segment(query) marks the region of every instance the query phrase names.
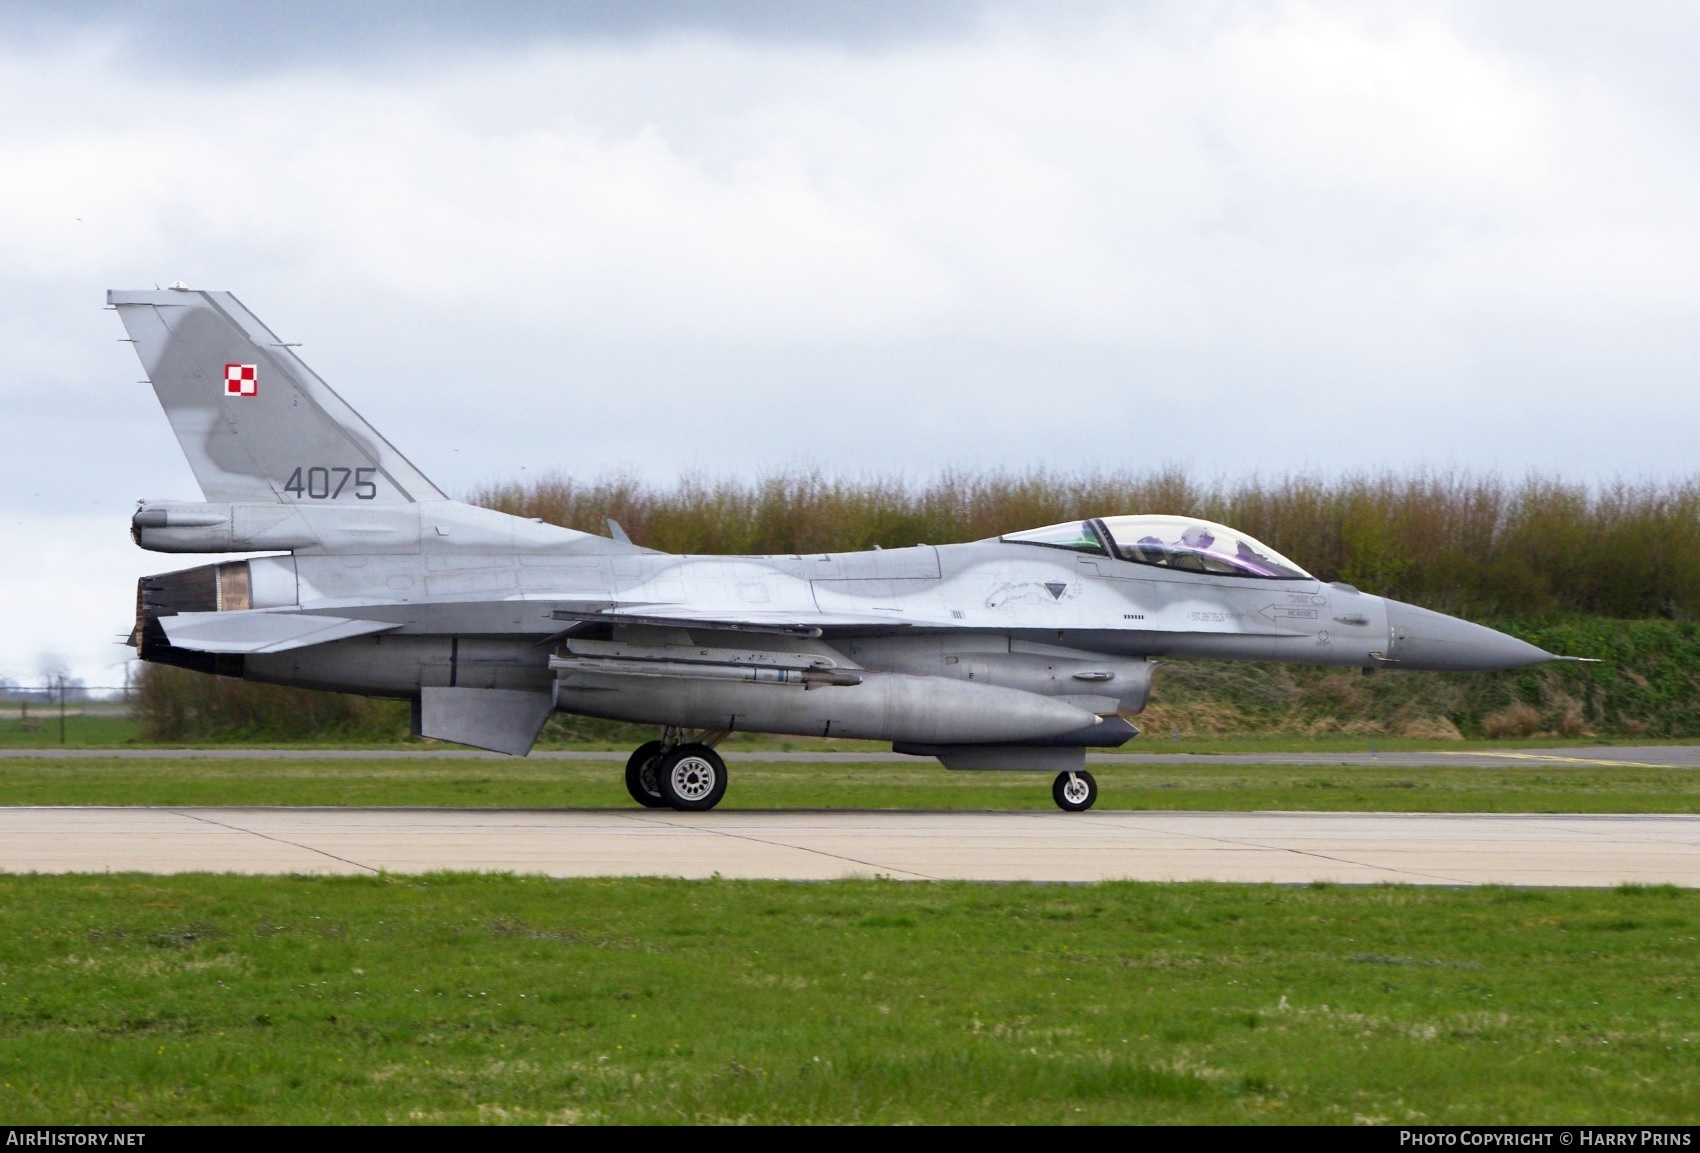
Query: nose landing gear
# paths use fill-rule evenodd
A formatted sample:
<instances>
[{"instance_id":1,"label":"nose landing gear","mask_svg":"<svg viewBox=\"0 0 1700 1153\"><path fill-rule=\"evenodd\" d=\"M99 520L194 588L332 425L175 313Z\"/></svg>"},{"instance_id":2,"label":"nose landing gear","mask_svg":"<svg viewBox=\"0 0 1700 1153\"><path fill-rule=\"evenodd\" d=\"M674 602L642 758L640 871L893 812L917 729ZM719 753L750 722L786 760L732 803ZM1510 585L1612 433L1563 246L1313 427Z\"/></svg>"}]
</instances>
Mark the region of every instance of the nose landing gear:
<instances>
[{"instance_id":1,"label":"nose landing gear","mask_svg":"<svg viewBox=\"0 0 1700 1153\"><path fill-rule=\"evenodd\" d=\"M1058 807L1069 812L1082 812L1091 808L1098 797L1098 787L1092 775L1084 769L1059 773L1053 784L1053 798Z\"/></svg>"}]
</instances>

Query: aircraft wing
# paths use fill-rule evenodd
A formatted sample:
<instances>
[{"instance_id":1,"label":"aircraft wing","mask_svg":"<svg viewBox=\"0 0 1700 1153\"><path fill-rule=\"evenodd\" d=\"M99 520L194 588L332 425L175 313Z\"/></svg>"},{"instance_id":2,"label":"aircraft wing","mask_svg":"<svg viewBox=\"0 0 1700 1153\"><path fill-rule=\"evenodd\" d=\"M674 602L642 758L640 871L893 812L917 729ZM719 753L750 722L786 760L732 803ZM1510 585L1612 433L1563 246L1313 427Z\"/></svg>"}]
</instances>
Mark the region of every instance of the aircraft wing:
<instances>
[{"instance_id":1,"label":"aircraft wing","mask_svg":"<svg viewBox=\"0 0 1700 1153\"><path fill-rule=\"evenodd\" d=\"M865 631L898 630L911 627L912 622L897 620L875 613L810 612L761 610L728 613L723 610L694 609L687 606L650 604L625 607L593 606L558 608L551 615L557 620L713 629L737 632L819 637L827 631Z\"/></svg>"},{"instance_id":2,"label":"aircraft wing","mask_svg":"<svg viewBox=\"0 0 1700 1153\"><path fill-rule=\"evenodd\" d=\"M161 617L159 622L173 646L202 652L240 654L280 652L397 628L398 623L296 613L278 613L261 611L193 612Z\"/></svg>"}]
</instances>

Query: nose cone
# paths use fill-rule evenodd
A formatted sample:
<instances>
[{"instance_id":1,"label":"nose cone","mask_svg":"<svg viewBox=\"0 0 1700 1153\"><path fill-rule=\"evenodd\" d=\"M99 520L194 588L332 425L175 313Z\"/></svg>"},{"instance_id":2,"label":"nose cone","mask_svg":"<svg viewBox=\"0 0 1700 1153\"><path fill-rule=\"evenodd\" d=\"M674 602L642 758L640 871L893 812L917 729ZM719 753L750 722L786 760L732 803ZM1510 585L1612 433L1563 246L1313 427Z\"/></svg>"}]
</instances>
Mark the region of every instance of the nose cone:
<instances>
[{"instance_id":1,"label":"nose cone","mask_svg":"<svg viewBox=\"0 0 1700 1153\"><path fill-rule=\"evenodd\" d=\"M1389 654L1403 668L1445 671L1483 671L1517 669L1556 659L1553 655L1531 644L1495 630L1432 611L1390 600L1385 600L1391 642Z\"/></svg>"}]
</instances>

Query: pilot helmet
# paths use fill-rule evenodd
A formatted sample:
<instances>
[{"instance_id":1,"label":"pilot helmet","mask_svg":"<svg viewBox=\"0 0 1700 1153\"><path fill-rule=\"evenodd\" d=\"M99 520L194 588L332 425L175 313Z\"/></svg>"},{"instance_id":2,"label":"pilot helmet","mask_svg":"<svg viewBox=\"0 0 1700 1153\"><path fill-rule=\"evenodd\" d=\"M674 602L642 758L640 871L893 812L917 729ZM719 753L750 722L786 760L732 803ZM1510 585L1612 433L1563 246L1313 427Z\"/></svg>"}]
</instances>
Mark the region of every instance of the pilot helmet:
<instances>
[{"instance_id":1,"label":"pilot helmet","mask_svg":"<svg viewBox=\"0 0 1700 1153\"><path fill-rule=\"evenodd\" d=\"M1212 532L1207 526L1194 524L1188 527L1183 531L1181 539L1183 544L1193 549L1208 550L1215 542L1215 538Z\"/></svg>"}]
</instances>

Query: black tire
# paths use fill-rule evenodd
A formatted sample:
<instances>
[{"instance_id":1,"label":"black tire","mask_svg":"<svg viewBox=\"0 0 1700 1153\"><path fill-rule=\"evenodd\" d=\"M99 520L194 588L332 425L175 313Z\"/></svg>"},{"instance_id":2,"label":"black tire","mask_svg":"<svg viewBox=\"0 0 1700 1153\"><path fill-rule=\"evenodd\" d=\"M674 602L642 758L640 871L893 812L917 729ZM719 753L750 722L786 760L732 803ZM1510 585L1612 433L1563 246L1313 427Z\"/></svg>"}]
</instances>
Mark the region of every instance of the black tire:
<instances>
[{"instance_id":1,"label":"black tire","mask_svg":"<svg viewBox=\"0 0 1700 1153\"><path fill-rule=\"evenodd\" d=\"M666 754L656 766L656 781L660 795L668 805L679 811L706 811L715 807L723 797L727 786L727 770L724 762L712 748L701 744L682 744Z\"/></svg>"},{"instance_id":2,"label":"black tire","mask_svg":"<svg viewBox=\"0 0 1700 1153\"><path fill-rule=\"evenodd\" d=\"M668 802L660 793L656 783L656 768L664 750L662 742L657 740L645 743L633 752L626 765L625 776L626 787L634 800L646 808L668 808Z\"/></svg>"},{"instance_id":3,"label":"black tire","mask_svg":"<svg viewBox=\"0 0 1700 1153\"><path fill-rule=\"evenodd\" d=\"M1084 770L1059 773L1053 784L1053 798L1058 807L1069 812L1082 812L1091 808L1098 797L1098 787L1092 775Z\"/></svg>"}]
</instances>

